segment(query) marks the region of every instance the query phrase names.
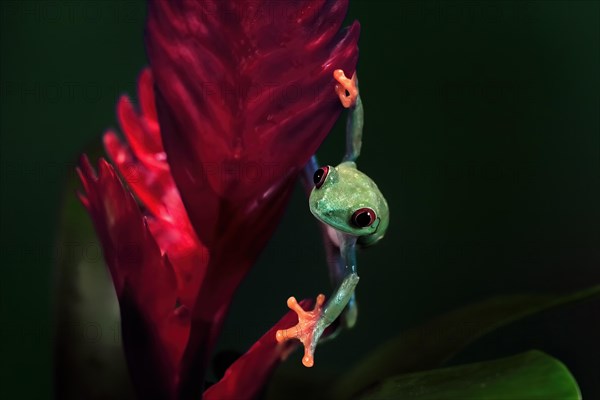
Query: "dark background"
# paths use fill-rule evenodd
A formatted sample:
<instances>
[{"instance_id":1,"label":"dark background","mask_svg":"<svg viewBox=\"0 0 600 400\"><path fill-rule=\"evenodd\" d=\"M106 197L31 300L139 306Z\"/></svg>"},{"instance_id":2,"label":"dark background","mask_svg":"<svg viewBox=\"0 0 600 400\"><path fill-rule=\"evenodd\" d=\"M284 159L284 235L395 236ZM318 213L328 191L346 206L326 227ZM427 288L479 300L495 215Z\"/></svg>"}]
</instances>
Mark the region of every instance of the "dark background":
<instances>
[{"instance_id":1,"label":"dark background","mask_svg":"<svg viewBox=\"0 0 600 400\"><path fill-rule=\"evenodd\" d=\"M353 1L348 18L361 20L359 73L366 120L364 144L358 166L376 180L391 206L390 230L383 243L359 255L359 321L356 328L318 350L314 375L342 371L379 343L426 318L482 298L506 293L574 290L598 283L600 272L600 149L599 134L600 8L598 2L535 1L531 2L378 2ZM48 397L52 390L55 309L62 310L65 296L58 296L64 276L57 272L56 236L64 200L84 215L76 201L65 200L65 184L82 149L97 147L102 130L116 125L114 111L117 96L125 91L135 97L135 77L146 63L142 35L145 7L143 2L83 1L1 1L1 200L2 268L1 272L2 340L0 385L3 395L18 394L22 399ZM299 188L277 233L237 294L218 348L244 351L284 313L287 296L311 297L329 288L319 234ZM533 348L541 349L563 361L577 378L586 398L600 398L599 300L543 314L504 329L477 342L459 359L463 362L488 359ZM343 118L319 151L320 160L334 165L343 152ZM300 353L294 353L281 369L283 374L301 370ZM97 280L78 285L107 286L106 277L96 262ZM80 307L78 317L88 322L100 317L88 308ZM89 229L89 221L83 217L80 225Z\"/></svg>"}]
</instances>

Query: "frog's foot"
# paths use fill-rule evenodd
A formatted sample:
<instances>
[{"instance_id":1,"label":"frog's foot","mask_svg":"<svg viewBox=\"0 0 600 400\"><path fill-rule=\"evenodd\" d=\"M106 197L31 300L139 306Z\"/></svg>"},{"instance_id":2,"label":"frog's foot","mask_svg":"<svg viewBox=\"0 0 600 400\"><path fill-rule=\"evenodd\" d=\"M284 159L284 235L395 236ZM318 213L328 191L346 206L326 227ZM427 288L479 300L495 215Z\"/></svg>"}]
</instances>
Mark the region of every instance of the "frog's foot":
<instances>
[{"instance_id":1,"label":"frog's foot","mask_svg":"<svg viewBox=\"0 0 600 400\"><path fill-rule=\"evenodd\" d=\"M358 91L356 74L355 72L351 79L346 77L342 69L338 69L333 72L334 79L338 82L335 87L335 91L339 98L342 104L345 108L349 108L354 105L358 96L359 91Z\"/></svg>"},{"instance_id":2,"label":"frog's foot","mask_svg":"<svg viewBox=\"0 0 600 400\"><path fill-rule=\"evenodd\" d=\"M286 301L289 308L297 313L299 322L293 327L283 330L278 330L276 334L276 340L280 343L292 339L297 339L301 341L305 349L302 361L303 365L311 368L314 364L314 351L319 338L315 337L317 324L322 315L322 307L326 298L322 293L317 296L315 307L312 311L306 311L300 306L295 298L291 297Z\"/></svg>"}]
</instances>

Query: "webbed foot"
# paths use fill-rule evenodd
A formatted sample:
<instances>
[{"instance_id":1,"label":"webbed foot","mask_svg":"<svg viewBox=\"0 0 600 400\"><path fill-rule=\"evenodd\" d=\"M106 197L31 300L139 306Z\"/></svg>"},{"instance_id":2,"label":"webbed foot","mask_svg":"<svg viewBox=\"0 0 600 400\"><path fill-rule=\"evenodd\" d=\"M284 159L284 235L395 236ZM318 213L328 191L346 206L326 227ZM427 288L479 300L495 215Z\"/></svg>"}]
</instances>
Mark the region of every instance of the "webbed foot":
<instances>
[{"instance_id":1,"label":"webbed foot","mask_svg":"<svg viewBox=\"0 0 600 400\"><path fill-rule=\"evenodd\" d=\"M358 91L356 74L355 72L351 79L346 77L342 69L338 69L333 72L334 77L338 83L335 87L335 91L339 98L342 104L345 108L349 108L355 104L358 96L359 91Z\"/></svg>"},{"instance_id":2,"label":"webbed foot","mask_svg":"<svg viewBox=\"0 0 600 400\"><path fill-rule=\"evenodd\" d=\"M292 339L296 339L300 340L304 347L304 356L302 360L303 365L311 368L314 364L314 353L316 346L318 340L321 332L317 332L317 325L322 315L322 310L325 299L324 294L319 294L316 299L316 304L312 311L305 311L298 303L295 297L291 297L286 301L289 308L297 313L299 322L293 327L283 330L276 331L276 340L280 343Z\"/></svg>"}]
</instances>

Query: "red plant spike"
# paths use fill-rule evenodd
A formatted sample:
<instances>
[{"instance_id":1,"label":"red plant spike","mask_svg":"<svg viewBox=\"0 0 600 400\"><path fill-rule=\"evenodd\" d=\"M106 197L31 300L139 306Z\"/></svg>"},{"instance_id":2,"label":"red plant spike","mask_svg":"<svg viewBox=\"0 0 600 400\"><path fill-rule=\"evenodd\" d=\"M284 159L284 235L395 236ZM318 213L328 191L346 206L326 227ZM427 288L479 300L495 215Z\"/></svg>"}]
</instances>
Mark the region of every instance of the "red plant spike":
<instances>
[{"instance_id":1,"label":"red plant spike","mask_svg":"<svg viewBox=\"0 0 600 400\"><path fill-rule=\"evenodd\" d=\"M100 159L98 177L85 157L79 168L84 191L81 197L95 224L120 303L124 346L132 378L141 398L196 399L202 395L204 371L234 293L276 228L299 172L324 139L342 110L334 90L333 70L340 67L351 77L357 62L358 22L340 32L348 1L319 0L293 1L158 0L149 2L145 41L151 67L141 73L138 85L138 108L125 96L118 101L117 114L125 141L109 130L104 137L105 150L128 188L124 187L111 165ZM242 399L260 388L272 369L292 345L280 345L267 334L207 393L219 393L219 385L226 385L228 396ZM250 381L245 374L263 370L261 377ZM291 317L285 317L273 330L289 326Z\"/></svg>"}]
</instances>

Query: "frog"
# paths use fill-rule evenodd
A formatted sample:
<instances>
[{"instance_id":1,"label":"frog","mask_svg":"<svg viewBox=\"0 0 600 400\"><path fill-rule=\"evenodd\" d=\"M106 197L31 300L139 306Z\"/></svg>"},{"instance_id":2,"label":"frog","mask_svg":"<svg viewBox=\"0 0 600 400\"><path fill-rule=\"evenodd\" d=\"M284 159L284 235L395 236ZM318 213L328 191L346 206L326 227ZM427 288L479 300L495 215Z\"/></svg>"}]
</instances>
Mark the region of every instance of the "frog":
<instances>
[{"instance_id":1,"label":"frog","mask_svg":"<svg viewBox=\"0 0 600 400\"><path fill-rule=\"evenodd\" d=\"M311 368L314 364L314 355L317 345L326 329L340 317L341 321L340 328L352 328L356 323L358 311L355 296L355 290L359 281L356 259L356 247L363 248L372 246L383 238L389 225L389 208L386 200L373 180L357 168L356 161L362 148L362 134L364 123L364 112L358 88L358 79L355 72L350 79L346 77L343 70L337 68L332 74L337 83L334 88L343 107L349 109L346 127L346 153L341 163L336 166L327 165L319 166L315 155L303 168L302 181L309 199L309 210L320 224L329 267L330 278L335 288L333 293L325 303L325 294L318 294L313 310L304 310L292 295L287 301L288 307L298 315L298 323L291 328L278 330L276 334L276 341L281 343L289 340L297 339L304 345L303 365ZM328 338L336 337L340 329L336 329Z\"/></svg>"}]
</instances>

